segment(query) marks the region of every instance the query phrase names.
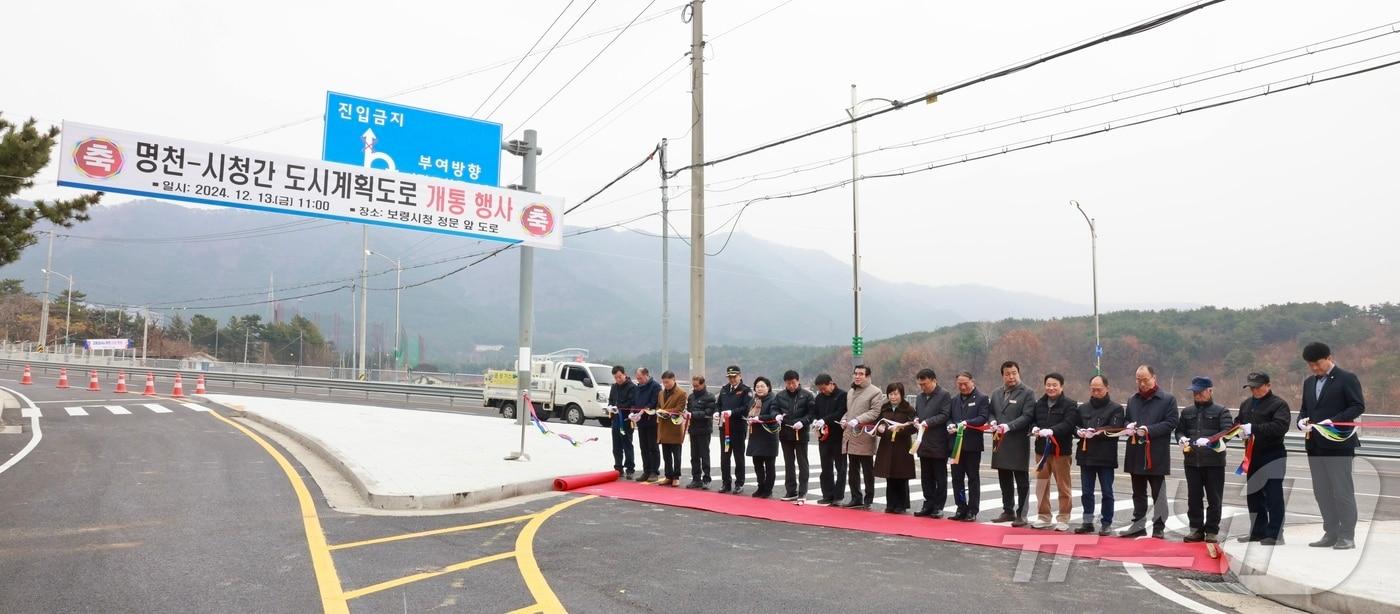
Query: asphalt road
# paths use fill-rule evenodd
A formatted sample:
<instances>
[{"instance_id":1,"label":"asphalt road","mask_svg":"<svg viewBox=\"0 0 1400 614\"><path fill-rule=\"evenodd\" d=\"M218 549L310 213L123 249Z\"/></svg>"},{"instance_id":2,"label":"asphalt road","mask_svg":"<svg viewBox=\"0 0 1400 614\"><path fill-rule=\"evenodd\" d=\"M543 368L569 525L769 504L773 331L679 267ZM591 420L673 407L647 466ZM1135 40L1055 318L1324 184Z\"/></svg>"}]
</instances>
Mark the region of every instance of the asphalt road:
<instances>
[{"instance_id":1,"label":"asphalt road","mask_svg":"<svg viewBox=\"0 0 1400 614\"><path fill-rule=\"evenodd\" d=\"M272 443L309 491L349 612L510 611L540 604L539 582L571 612L599 612L835 610L856 611L902 608L1069 612L1096 609L1181 612L1183 607L1141 586L1121 565L1077 560L1057 569L1050 556L1023 563L1021 552L798 526L595 497L555 510L577 496L550 496L481 511L435 516L365 516L332 511L296 457ZM0 373L0 383L29 395L42 410L43 439L28 456L0 475L0 612L321 612L316 573L294 487L272 456L248 435L224 421L171 400L53 388L52 380L19 389L12 373ZM1381 515L1396 515L1400 463L1380 463L1372 495ZM1150 570L1156 582L1198 603L1209 603L1182 584L1196 575L1169 570ZM494 410L379 398L372 404L488 414ZM10 458L31 435L0 436L0 463ZM1312 499L1299 489L1288 505L1298 521L1307 521ZM1289 474L1306 477L1304 460L1292 460ZM1226 505L1243 505L1229 490ZM295 396L325 400L323 395L303 392ZM983 492L984 502L998 499L996 492ZM262 394L240 386L238 394ZM113 414L108 404L131 412ZM983 486L996 484L988 471Z\"/></svg>"}]
</instances>

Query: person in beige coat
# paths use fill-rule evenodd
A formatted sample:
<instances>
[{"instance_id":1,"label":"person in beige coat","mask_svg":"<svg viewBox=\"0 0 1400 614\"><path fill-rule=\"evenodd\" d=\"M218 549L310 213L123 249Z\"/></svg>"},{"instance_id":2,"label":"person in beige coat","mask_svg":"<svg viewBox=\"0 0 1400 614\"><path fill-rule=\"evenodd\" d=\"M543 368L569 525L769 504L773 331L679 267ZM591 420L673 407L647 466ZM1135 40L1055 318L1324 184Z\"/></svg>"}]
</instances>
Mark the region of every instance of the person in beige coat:
<instances>
[{"instance_id":1,"label":"person in beige coat","mask_svg":"<svg viewBox=\"0 0 1400 614\"><path fill-rule=\"evenodd\" d=\"M847 408L842 425L846 430L843 437L842 452L848 457L848 479L851 495L850 500L842 507L869 509L874 500L874 478L873 463L876 450L876 437L872 434L867 434L864 429L869 428L879 421L882 407L887 401L886 395L870 381L871 369L864 365L857 365L854 370L852 386L847 394Z\"/></svg>"},{"instance_id":2,"label":"person in beige coat","mask_svg":"<svg viewBox=\"0 0 1400 614\"><path fill-rule=\"evenodd\" d=\"M686 430L685 420L687 395L686 391L676 385L675 374L669 370L662 374L662 388L657 401L658 441L661 445L664 464L664 475L656 483L671 486L678 486L681 469L680 458Z\"/></svg>"}]
</instances>

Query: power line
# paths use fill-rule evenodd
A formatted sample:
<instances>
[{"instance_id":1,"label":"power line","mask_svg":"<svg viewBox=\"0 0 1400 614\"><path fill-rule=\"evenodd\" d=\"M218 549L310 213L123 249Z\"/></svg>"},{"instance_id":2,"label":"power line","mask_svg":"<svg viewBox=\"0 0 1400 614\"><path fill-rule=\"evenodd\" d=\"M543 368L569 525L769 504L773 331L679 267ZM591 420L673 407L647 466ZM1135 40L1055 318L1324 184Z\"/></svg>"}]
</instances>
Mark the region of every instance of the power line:
<instances>
[{"instance_id":1,"label":"power line","mask_svg":"<svg viewBox=\"0 0 1400 614\"><path fill-rule=\"evenodd\" d=\"M650 151L645 158L637 163L609 182L589 196L565 211L565 215L581 207L626 177L637 170L651 160L659 150L659 144Z\"/></svg>"},{"instance_id":2,"label":"power line","mask_svg":"<svg viewBox=\"0 0 1400 614\"><path fill-rule=\"evenodd\" d=\"M549 25L540 35L525 54L521 56L519 60L484 99L470 115L475 116L481 109L500 89L523 63L534 51L545 37L554 27L576 0L570 0Z\"/></svg>"},{"instance_id":3,"label":"power line","mask_svg":"<svg viewBox=\"0 0 1400 614\"><path fill-rule=\"evenodd\" d=\"M156 237L102 237L55 233L55 236L97 242L150 245L151 244L175 244L215 242L265 237L298 232L342 224L342 222L319 222L315 220L309 220L229 232L203 235Z\"/></svg>"},{"instance_id":4,"label":"power line","mask_svg":"<svg viewBox=\"0 0 1400 614\"><path fill-rule=\"evenodd\" d=\"M890 101L890 105L882 109L855 115L843 120L717 158L686 166L670 171L670 176L674 177L697 166L712 166L823 133L861 121L905 108L913 101L925 100L932 103L939 97L962 89L1031 68L1037 65L1112 41L1148 31L1191 13L1225 1L1221 0L1203 0L1193 4L1116 30L1021 62L1004 68L960 81L949 86L928 91L911 99Z\"/></svg>"},{"instance_id":5,"label":"power line","mask_svg":"<svg viewBox=\"0 0 1400 614\"><path fill-rule=\"evenodd\" d=\"M656 0L650 0L646 6L635 16L631 22L620 31L567 81L524 120L518 123L516 129L512 131L512 135L520 129L519 127L527 124L541 111L545 108L561 93L581 75L605 52L642 17L646 10L655 4Z\"/></svg>"},{"instance_id":6,"label":"power line","mask_svg":"<svg viewBox=\"0 0 1400 614\"><path fill-rule=\"evenodd\" d=\"M494 115L535 72L560 45L563 40L580 22L589 12L597 2L597 0L593 0L578 16L557 40L532 67L528 73L518 82L506 96L499 101L487 115L488 118Z\"/></svg>"}]
</instances>

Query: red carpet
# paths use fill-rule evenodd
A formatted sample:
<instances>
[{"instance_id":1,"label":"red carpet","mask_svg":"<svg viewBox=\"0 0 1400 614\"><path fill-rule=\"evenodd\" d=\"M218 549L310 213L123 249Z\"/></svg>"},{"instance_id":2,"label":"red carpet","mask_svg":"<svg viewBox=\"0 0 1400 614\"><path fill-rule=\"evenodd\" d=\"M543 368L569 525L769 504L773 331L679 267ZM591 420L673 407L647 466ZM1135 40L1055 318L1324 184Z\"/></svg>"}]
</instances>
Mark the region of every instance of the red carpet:
<instances>
[{"instance_id":1,"label":"red carpet","mask_svg":"<svg viewBox=\"0 0 1400 614\"><path fill-rule=\"evenodd\" d=\"M555 491L568 491L590 486L616 481L619 477L618 471L614 470L609 471L558 477L554 480L553 487Z\"/></svg>"},{"instance_id":2,"label":"red carpet","mask_svg":"<svg viewBox=\"0 0 1400 614\"><path fill-rule=\"evenodd\" d=\"M1080 558L1140 563L1144 565L1192 570L1205 573L1224 574L1230 567L1223 552L1220 559L1211 559L1204 544L1150 539L1130 539L1070 534L998 525L917 518L909 514L891 515L876 511L853 510L807 504L800 506L775 500L758 500L747 495L735 496L706 491L639 484L635 482L617 481L577 488L572 491L620 499L674 506L767 520L1010 549L1031 550Z\"/></svg>"}]
</instances>

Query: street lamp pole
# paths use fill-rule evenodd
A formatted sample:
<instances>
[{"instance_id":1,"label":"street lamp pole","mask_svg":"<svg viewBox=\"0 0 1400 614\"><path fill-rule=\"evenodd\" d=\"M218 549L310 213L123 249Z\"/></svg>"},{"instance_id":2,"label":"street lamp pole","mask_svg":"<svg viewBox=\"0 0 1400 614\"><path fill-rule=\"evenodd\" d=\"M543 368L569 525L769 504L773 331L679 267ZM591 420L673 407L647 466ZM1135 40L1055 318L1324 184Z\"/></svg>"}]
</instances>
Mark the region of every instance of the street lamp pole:
<instances>
[{"instance_id":1,"label":"street lamp pole","mask_svg":"<svg viewBox=\"0 0 1400 614\"><path fill-rule=\"evenodd\" d=\"M73 294L73 277L47 269L40 270L47 275L57 275L65 279L68 283L68 289L65 304L65 315L64 344L67 345L70 339L71 313L71 306Z\"/></svg>"},{"instance_id":2,"label":"street lamp pole","mask_svg":"<svg viewBox=\"0 0 1400 614\"><path fill-rule=\"evenodd\" d=\"M1094 219L1090 218L1077 201L1070 201L1078 210L1084 218L1089 227L1091 238L1091 252L1094 322L1095 332L1095 375L1101 375L1101 361L1103 352L1101 343L1098 300L1097 285L1096 224Z\"/></svg>"},{"instance_id":3,"label":"street lamp pole","mask_svg":"<svg viewBox=\"0 0 1400 614\"><path fill-rule=\"evenodd\" d=\"M852 343L853 365L860 364L863 353L863 344L861 318L860 254L859 247L860 240L859 221L859 171L858 122L851 121L852 165L852 234L853 256L852 269L853 283L854 323ZM866 102L881 101L894 104L892 100L881 98L873 98L857 101L856 84L851 84L851 107L845 111L854 121L859 105Z\"/></svg>"},{"instance_id":4,"label":"street lamp pole","mask_svg":"<svg viewBox=\"0 0 1400 614\"><path fill-rule=\"evenodd\" d=\"M39 335L38 344L40 351L46 351L47 347L47 335L49 315L50 291L50 279L49 270L51 270L54 239L54 234L51 229L48 233L49 237L46 267L40 271L45 273L44 282L43 303L42 303Z\"/></svg>"},{"instance_id":5,"label":"street lamp pole","mask_svg":"<svg viewBox=\"0 0 1400 614\"><path fill-rule=\"evenodd\" d=\"M402 269L401 264L401 259L397 259L391 258L381 253L366 250L366 255L372 255L381 257L393 264L396 270L395 309L394 361L393 366L396 371L398 370L400 358L400 303L402 289L401 276Z\"/></svg>"}]
</instances>

